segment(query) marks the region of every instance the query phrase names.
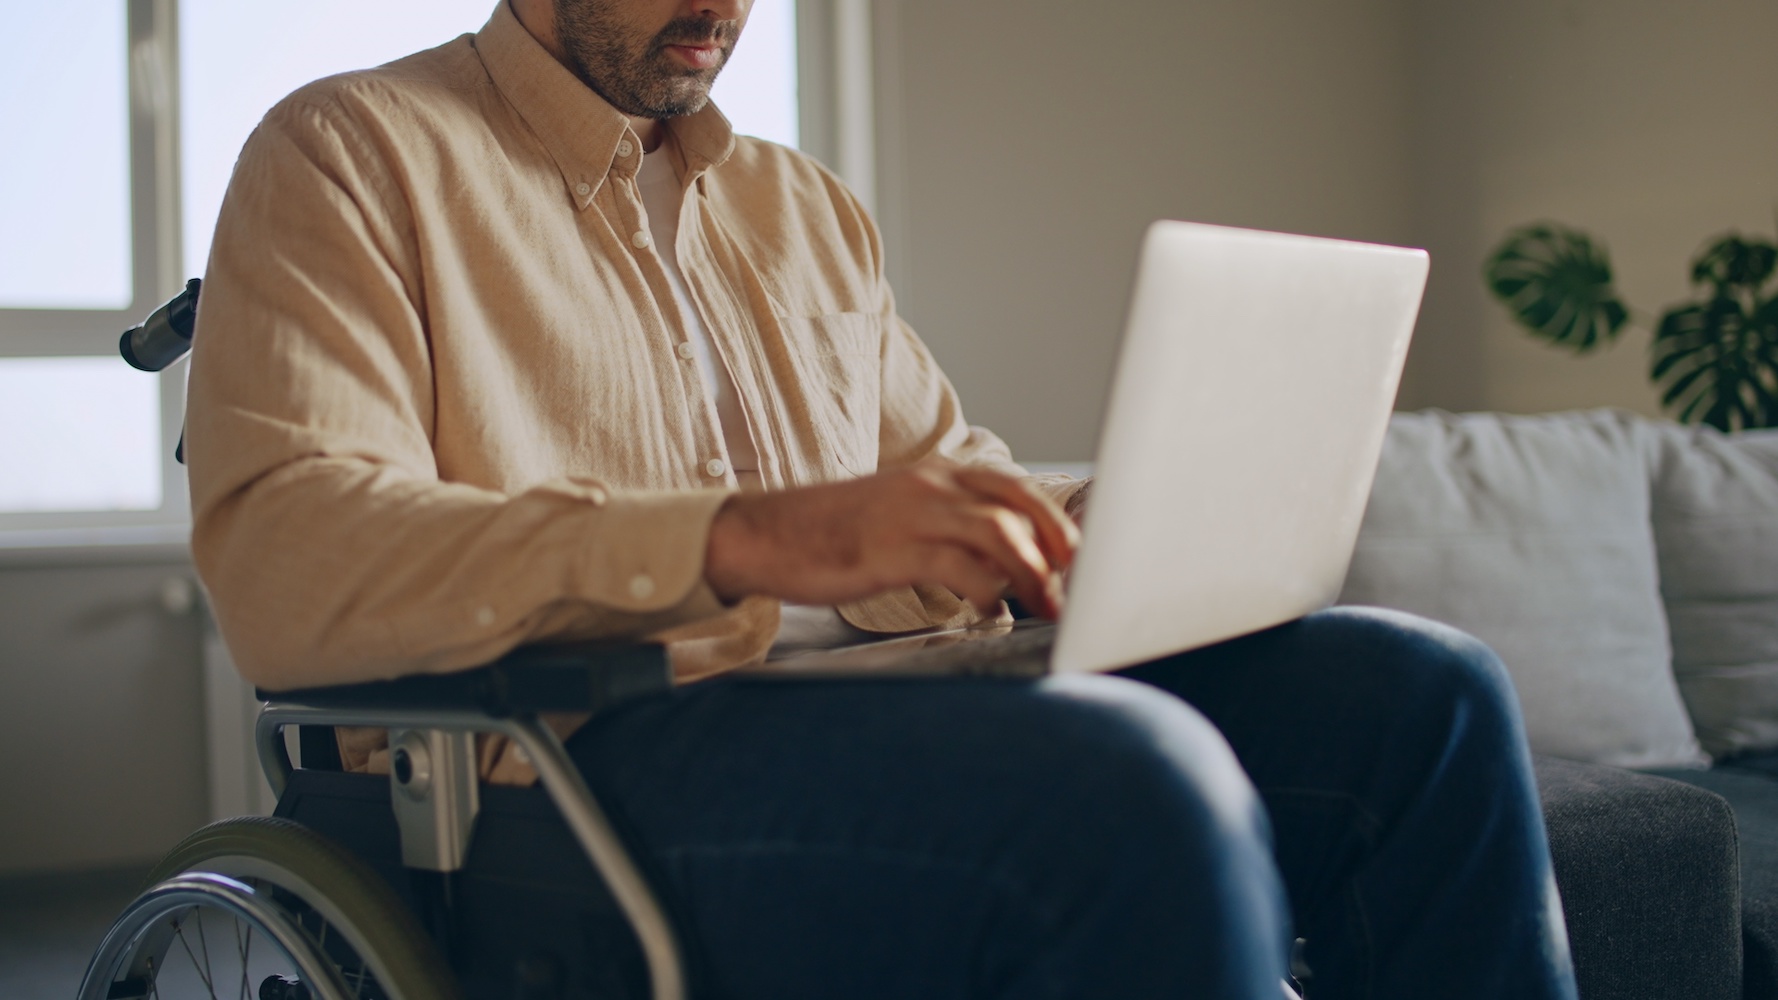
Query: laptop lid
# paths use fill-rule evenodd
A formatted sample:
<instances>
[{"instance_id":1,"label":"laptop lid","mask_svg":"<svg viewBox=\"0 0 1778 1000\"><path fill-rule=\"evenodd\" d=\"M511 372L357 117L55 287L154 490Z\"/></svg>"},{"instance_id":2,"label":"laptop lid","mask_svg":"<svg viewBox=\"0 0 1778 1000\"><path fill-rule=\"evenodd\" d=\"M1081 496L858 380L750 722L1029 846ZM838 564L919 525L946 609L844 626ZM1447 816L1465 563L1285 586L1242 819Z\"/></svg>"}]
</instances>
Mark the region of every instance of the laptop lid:
<instances>
[{"instance_id":1,"label":"laptop lid","mask_svg":"<svg viewBox=\"0 0 1778 1000\"><path fill-rule=\"evenodd\" d=\"M1096 478L1051 665L1055 671L1108 671L1276 625L1330 605L1341 588L1373 479L1429 266L1425 251L1161 220L1147 230L1096 459Z\"/></svg>"}]
</instances>

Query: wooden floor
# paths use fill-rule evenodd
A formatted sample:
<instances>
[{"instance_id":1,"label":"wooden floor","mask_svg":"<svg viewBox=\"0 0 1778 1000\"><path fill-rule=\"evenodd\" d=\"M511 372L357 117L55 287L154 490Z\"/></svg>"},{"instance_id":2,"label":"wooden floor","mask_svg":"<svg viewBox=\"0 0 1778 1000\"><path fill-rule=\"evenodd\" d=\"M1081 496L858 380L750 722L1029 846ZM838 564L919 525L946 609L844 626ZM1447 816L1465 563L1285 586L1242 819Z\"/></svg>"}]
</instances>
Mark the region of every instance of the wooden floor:
<instances>
[{"instance_id":1,"label":"wooden floor","mask_svg":"<svg viewBox=\"0 0 1778 1000\"><path fill-rule=\"evenodd\" d=\"M0 997L9 1000L72 1000L91 955L114 918L139 889L147 868L135 867L127 869L0 878Z\"/></svg>"}]
</instances>

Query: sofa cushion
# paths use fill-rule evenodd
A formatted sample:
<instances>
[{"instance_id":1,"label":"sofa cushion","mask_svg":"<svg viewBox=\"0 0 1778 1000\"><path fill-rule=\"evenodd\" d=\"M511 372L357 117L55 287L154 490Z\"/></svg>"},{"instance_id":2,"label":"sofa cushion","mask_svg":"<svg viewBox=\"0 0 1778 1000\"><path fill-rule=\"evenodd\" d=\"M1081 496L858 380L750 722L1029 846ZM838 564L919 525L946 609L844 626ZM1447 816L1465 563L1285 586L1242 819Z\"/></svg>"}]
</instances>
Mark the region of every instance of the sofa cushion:
<instances>
[{"instance_id":1,"label":"sofa cushion","mask_svg":"<svg viewBox=\"0 0 1778 1000\"><path fill-rule=\"evenodd\" d=\"M1652 513L1665 603L1671 630L1675 673L1704 749L1719 756L1778 746L1778 430L1725 436L1712 429L1664 427L1663 444L1654 483Z\"/></svg>"},{"instance_id":2,"label":"sofa cushion","mask_svg":"<svg viewBox=\"0 0 1778 1000\"><path fill-rule=\"evenodd\" d=\"M1742 931L1737 884L1736 833L1728 804L1716 794L1660 777L1541 756L1534 763L1580 994L1586 1000L1728 1000L1742 996Z\"/></svg>"},{"instance_id":3,"label":"sofa cushion","mask_svg":"<svg viewBox=\"0 0 1778 1000\"><path fill-rule=\"evenodd\" d=\"M1650 480L1660 441L1652 425L1627 414L1605 411L1529 417L1431 412L1394 417L1341 601L1403 609L1455 625L1486 641L1502 657L1518 690L1532 748L1540 753L1623 766L1687 766L1705 762L1674 681L1650 520Z\"/></svg>"}]
</instances>

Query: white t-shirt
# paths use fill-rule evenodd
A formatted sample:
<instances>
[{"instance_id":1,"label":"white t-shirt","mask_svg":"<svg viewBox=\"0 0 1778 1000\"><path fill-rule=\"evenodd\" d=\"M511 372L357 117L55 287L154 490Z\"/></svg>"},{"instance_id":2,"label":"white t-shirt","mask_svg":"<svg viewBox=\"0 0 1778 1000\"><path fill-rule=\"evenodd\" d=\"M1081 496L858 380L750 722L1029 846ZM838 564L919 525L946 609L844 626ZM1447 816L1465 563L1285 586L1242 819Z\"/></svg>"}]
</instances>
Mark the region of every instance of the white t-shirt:
<instances>
[{"instance_id":1,"label":"white t-shirt","mask_svg":"<svg viewBox=\"0 0 1778 1000\"><path fill-rule=\"evenodd\" d=\"M677 233L684 189L665 145L644 157L635 177L655 248L662 261L687 338L705 388L713 396L730 466L744 490L762 489L757 450L731 374L721 359L700 313L692 301L676 255ZM875 638L847 624L832 607L785 604L773 651L837 647Z\"/></svg>"},{"instance_id":2,"label":"white t-shirt","mask_svg":"<svg viewBox=\"0 0 1778 1000\"><path fill-rule=\"evenodd\" d=\"M719 357L703 318L692 301L675 250L684 190L665 145L644 157L635 177L653 241L664 267L695 362L707 392L714 398L730 465L744 489L760 488L758 454L731 374Z\"/></svg>"}]
</instances>

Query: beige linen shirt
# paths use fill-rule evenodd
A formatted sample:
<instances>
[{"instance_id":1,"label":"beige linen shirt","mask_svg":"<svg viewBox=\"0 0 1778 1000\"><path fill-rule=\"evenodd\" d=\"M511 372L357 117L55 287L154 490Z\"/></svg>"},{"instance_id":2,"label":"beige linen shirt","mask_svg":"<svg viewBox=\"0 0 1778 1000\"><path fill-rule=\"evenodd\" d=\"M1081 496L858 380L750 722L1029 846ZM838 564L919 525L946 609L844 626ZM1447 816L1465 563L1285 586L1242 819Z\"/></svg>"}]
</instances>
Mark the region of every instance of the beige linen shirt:
<instances>
[{"instance_id":1,"label":"beige linen shirt","mask_svg":"<svg viewBox=\"0 0 1778 1000\"><path fill-rule=\"evenodd\" d=\"M224 203L206 276L191 372L188 435L196 562L240 671L259 685L280 689L466 668L532 641L653 636L668 640L678 677L692 679L761 658L777 629L778 604L760 598L725 607L703 581L707 531L717 509L735 487L714 405L694 364L634 179L643 151L627 120L551 58L502 2L482 31L376 69L325 79L299 90L270 111L243 149ZM713 106L668 125L685 190L676 253L692 297L737 388L768 490L861 476L935 455L1021 474L999 438L965 423L953 390L915 334L896 315L873 222L840 182L806 155L733 133ZM975 620L970 607L942 588L913 588L842 606L843 618L864 630L890 633Z\"/></svg>"}]
</instances>

